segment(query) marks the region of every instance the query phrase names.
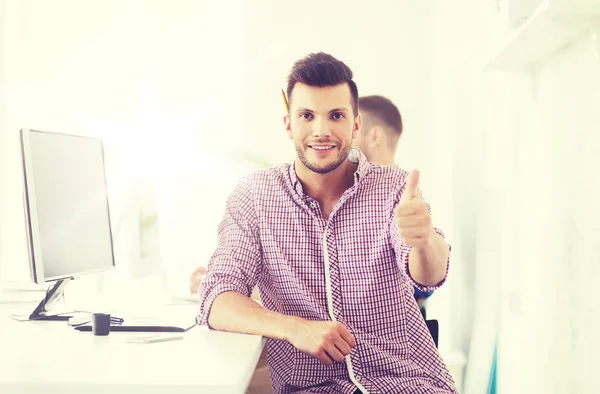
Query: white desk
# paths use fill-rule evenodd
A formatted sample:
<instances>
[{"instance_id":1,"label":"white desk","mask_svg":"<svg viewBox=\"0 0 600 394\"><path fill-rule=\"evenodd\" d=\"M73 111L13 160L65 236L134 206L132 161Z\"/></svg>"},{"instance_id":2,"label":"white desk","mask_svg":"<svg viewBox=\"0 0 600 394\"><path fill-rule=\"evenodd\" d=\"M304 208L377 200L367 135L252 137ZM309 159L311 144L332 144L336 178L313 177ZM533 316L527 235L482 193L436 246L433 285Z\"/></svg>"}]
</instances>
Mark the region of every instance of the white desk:
<instances>
[{"instance_id":1,"label":"white desk","mask_svg":"<svg viewBox=\"0 0 600 394\"><path fill-rule=\"evenodd\" d=\"M105 337L95 336L90 332L77 332L65 322L47 321L19 322L8 318L10 314L30 312L36 304L0 304L0 394L25 393L29 394L70 393L102 394L205 393L244 393L260 356L263 345L262 337L211 331L203 327L195 327L184 333L166 333L162 335L184 335L184 340L145 344L125 343L126 336L150 335L152 333L136 333L114 332ZM191 304L184 306L170 306L169 308L185 308L193 318L198 307Z\"/></svg>"}]
</instances>

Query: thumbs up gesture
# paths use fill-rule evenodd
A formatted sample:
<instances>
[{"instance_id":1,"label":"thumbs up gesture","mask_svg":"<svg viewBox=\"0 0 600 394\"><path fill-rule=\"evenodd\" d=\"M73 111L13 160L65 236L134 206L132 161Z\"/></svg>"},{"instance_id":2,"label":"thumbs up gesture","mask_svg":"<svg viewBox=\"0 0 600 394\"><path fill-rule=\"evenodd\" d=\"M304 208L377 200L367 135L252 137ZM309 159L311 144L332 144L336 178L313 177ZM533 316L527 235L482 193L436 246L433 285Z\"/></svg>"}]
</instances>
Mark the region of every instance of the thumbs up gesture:
<instances>
[{"instance_id":1,"label":"thumbs up gesture","mask_svg":"<svg viewBox=\"0 0 600 394\"><path fill-rule=\"evenodd\" d=\"M416 248L423 248L427 247L434 234L431 217L427 203L417 195L419 180L419 171L415 169L408 175L403 194L398 204L395 209L395 213L400 235L404 238L404 243L412 246Z\"/></svg>"}]
</instances>

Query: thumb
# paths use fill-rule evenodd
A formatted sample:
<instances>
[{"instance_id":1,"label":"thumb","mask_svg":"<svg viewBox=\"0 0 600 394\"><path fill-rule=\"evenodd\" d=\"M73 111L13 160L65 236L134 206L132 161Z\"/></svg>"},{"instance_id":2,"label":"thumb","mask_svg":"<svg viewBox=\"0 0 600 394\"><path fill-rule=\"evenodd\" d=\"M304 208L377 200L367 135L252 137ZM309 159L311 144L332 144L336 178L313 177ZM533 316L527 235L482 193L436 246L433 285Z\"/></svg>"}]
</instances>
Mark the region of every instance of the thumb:
<instances>
[{"instance_id":1,"label":"thumb","mask_svg":"<svg viewBox=\"0 0 600 394\"><path fill-rule=\"evenodd\" d=\"M419 170L415 169L410 172L407 178L404 189L401 199L401 202L407 201L413 198L417 197L417 192L419 180L420 175Z\"/></svg>"}]
</instances>

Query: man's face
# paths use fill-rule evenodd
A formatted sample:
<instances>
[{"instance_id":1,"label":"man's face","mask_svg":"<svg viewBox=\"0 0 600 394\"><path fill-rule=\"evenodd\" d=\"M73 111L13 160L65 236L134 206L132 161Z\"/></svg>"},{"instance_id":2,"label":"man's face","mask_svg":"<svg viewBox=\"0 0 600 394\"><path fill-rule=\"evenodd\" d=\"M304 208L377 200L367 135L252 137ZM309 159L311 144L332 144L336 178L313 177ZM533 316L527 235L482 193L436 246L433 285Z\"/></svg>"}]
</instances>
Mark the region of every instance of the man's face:
<instances>
[{"instance_id":1,"label":"man's face","mask_svg":"<svg viewBox=\"0 0 600 394\"><path fill-rule=\"evenodd\" d=\"M360 127L360 116L354 117L352 110L352 99L350 89L347 83L334 86L320 87L312 87L298 82L294 87L290 101L290 114L283 118L289 138L293 140L298 157L303 165L310 170L317 173L324 174L336 169L346 160L357 132Z\"/></svg>"}]
</instances>

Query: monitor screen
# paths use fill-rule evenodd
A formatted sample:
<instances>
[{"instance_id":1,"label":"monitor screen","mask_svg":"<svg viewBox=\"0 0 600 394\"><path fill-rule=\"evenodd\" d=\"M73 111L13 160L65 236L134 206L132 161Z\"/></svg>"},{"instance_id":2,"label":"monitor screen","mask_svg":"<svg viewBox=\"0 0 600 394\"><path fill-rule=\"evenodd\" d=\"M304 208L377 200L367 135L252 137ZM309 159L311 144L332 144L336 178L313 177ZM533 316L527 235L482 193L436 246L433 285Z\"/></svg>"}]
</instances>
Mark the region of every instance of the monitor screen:
<instances>
[{"instance_id":1,"label":"monitor screen","mask_svg":"<svg viewBox=\"0 0 600 394\"><path fill-rule=\"evenodd\" d=\"M21 135L25 187L24 200L32 279L36 284L104 270L114 266L113 244L105 172L103 146L102 141L98 139L51 132L45 132L23 129Z\"/></svg>"}]
</instances>

